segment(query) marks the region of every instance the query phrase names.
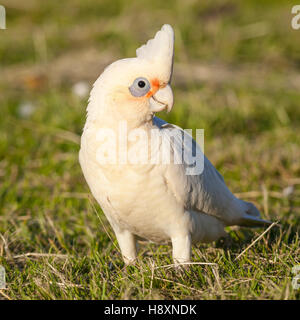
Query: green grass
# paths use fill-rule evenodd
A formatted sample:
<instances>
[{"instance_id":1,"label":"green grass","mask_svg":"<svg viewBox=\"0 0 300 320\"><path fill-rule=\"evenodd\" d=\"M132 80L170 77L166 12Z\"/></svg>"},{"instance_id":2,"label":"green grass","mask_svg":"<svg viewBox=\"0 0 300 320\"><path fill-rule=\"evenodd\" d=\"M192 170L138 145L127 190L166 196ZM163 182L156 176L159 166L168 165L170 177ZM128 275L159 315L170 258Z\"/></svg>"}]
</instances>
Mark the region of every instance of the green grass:
<instances>
[{"instance_id":1,"label":"green grass","mask_svg":"<svg viewBox=\"0 0 300 320\"><path fill-rule=\"evenodd\" d=\"M290 28L291 6L287 1L245 1L219 0L208 4L198 1L81 1L77 0L41 2L37 0L24 1L1 1L7 10L7 30L0 30L0 108L0 264L6 269L7 289L0 291L0 298L7 299L292 299L300 299L300 291L292 288L292 267L300 263L299 227L300 223L300 79L300 57L299 32ZM165 22L174 25L176 36L174 81L175 105L171 113L160 117L186 128L205 128L205 153L222 174L231 190L244 199L255 202L264 217L280 223L280 227L275 226L257 242L236 259L265 230L229 229L232 242L230 248L220 243L205 244L193 248L193 261L212 264L193 266L181 274L166 266L172 263L171 247L144 243L140 245L138 265L125 268L113 233L100 208L92 197L82 175L78 161L79 139L85 120L87 98L79 99L72 91L72 84L83 79L91 85L105 65L116 59L134 55L135 49L153 35ZM25 102L34 106L32 114L25 116L21 111ZM294 190L287 196L283 190L291 186ZM203 66L207 72L201 73Z\"/></svg>"}]
</instances>

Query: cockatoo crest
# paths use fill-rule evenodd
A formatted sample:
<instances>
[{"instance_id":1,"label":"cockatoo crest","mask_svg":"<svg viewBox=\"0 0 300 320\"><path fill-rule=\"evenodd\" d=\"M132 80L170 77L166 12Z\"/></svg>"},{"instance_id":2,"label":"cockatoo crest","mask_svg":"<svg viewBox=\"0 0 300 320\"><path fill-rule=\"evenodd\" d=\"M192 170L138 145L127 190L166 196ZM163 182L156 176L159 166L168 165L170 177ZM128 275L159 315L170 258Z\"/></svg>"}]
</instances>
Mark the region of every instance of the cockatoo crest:
<instances>
[{"instance_id":1,"label":"cockatoo crest","mask_svg":"<svg viewBox=\"0 0 300 320\"><path fill-rule=\"evenodd\" d=\"M156 65L160 68L161 72L160 78L166 83L170 82L172 73L173 62L174 52L174 32L171 26L166 23L156 34L154 38L149 40L148 42L140 47L136 50L137 58L140 59L144 59Z\"/></svg>"}]
</instances>

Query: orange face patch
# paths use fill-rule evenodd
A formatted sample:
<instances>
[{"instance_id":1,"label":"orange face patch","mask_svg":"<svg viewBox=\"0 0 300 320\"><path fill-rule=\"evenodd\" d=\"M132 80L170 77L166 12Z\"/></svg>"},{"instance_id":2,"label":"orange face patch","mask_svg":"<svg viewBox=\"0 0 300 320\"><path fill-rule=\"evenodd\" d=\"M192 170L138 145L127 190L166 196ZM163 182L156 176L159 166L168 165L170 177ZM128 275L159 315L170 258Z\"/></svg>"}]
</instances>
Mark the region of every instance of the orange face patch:
<instances>
[{"instance_id":1,"label":"orange face patch","mask_svg":"<svg viewBox=\"0 0 300 320\"><path fill-rule=\"evenodd\" d=\"M155 79L151 80L151 90L147 93L146 97L148 98L155 94L159 89L160 85L160 83L158 79L157 78L153 78Z\"/></svg>"}]
</instances>

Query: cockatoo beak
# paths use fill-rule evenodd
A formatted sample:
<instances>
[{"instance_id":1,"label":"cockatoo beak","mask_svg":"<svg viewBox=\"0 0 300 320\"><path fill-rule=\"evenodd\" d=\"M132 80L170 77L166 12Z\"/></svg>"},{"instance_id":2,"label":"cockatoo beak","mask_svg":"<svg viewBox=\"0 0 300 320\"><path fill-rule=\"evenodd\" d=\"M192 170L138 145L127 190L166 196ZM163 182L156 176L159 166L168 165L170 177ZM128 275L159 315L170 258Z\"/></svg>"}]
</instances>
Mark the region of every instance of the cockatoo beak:
<instances>
[{"instance_id":1,"label":"cockatoo beak","mask_svg":"<svg viewBox=\"0 0 300 320\"><path fill-rule=\"evenodd\" d=\"M159 89L155 94L150 97L150 111L153 112L159 112L167 108L167 112L170 112L173 106L173 93L170 85L169 84L164 87Z\"/></svg>"}]
</instances>

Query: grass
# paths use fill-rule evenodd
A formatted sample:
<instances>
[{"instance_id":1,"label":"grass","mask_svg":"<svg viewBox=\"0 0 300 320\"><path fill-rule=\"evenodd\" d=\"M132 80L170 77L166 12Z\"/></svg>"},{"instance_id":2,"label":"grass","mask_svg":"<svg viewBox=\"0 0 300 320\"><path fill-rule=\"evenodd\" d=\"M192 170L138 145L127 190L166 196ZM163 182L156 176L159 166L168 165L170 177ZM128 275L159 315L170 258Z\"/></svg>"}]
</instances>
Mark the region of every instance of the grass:
<instances>
[{"instance_id":1,"label":"grass","mask_svg":"<svg viewBox=\"0 0 300 320\"><path fill-rule=\"evenodd\" d=\"M51 1L41 4L38 0L18 1L2 1L7 11L7 30L0 30L0 62L1 66L0 89L0 263L6 270L7 289L0 291L0 297L4 299L277 299L300 299L300 291L292 289L292 266L300 264L299 226L300 222L300 151L299 146L300 124L300 57L299 32L290 28L291 6L287 1L246 1L218 0L210 4L194 1L99 1ZM134 55L135 49L157 31L163 23L171 23L176 31L175 66L173 86L175 94L175 106L170 114L161 117L185 128L205 128L205 153L222 174L231 190L240 197L255 203L264 217L279 222L280 226L273 226L269 231L232 228L228 230L232 240L230 248L221 243L203 244L193 248L193 262L198 262L181 274L168 265L172 264L171 247L144 243L140 245L139 264L124 268L116 240L100 208L91 196L78 164L79 139L85 119L86 97L80 98L71 90L74 83L84 80L90 86L106 65L116 59Z\"/></svg>"}]
</instances>

